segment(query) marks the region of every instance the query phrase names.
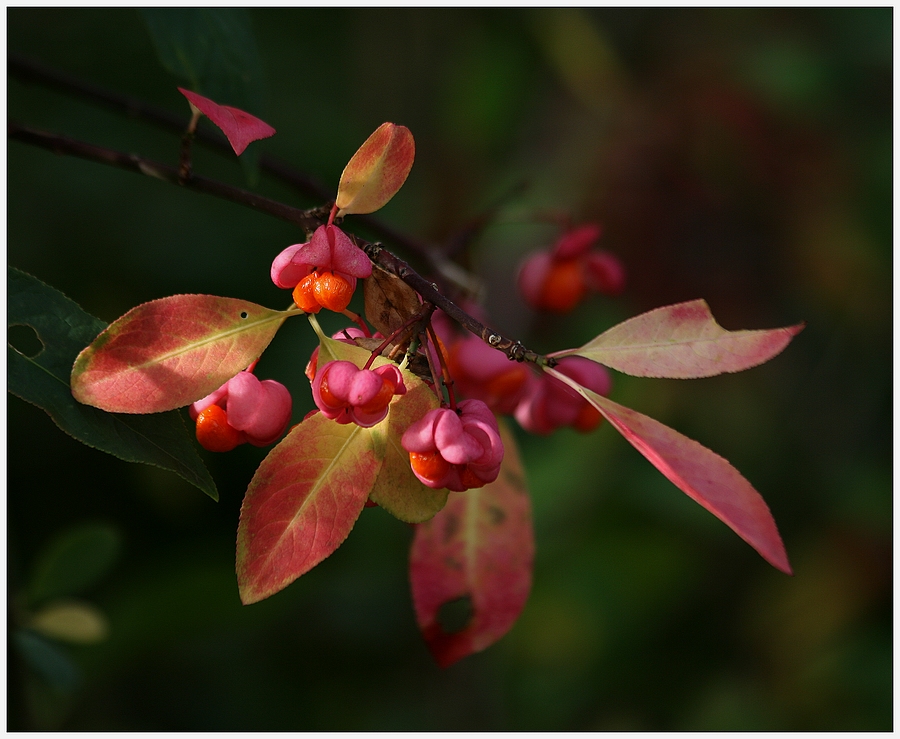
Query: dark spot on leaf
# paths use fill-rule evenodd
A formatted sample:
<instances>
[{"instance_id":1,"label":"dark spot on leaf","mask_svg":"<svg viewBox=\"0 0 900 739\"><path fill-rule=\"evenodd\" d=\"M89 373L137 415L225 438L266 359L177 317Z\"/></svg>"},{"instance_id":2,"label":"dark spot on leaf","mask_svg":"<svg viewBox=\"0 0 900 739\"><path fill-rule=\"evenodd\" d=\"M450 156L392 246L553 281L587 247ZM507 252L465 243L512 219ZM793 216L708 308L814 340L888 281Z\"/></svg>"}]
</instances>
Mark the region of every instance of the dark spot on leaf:
<instances>
[{"instance_id":1,"label":"dark spot on leaf","mask_svg":"<svg viewBox=\"0 0 900 739\"><path fill-rule=\"evenodd\" d=\"M499 525L506 519L506 514L503 510L496 506L489 506L488 511L487 511L492 525Z\"/></svg>"},{"instance_id":2,"label":"dark spot on leaf","mask_svg":"<svg viewBox=\"0 0 900 739\"><path fill-rule=\"evenodd\" d=\"M247 319L249 315L247 311L242 311L240 315L241 319Z\"/></svg>"},{"instance_id":3,"label":"dark spot on leaf","mask_svg":"<svg viewBox=\"0 0 900 739\"><path fill-rule=\"evenodd\" d=\"M462 631L467 628L471 621L474 614L471 598L467 595L446 602L440 606L437 618L441 628L444 633L456 633Z\"/></svg>"},{"instance_id":4,"label":"dark spot on leaf","mask_svg":"<svg viewBox=\"0 0 900 739\"><path fill-rule=\"evenodd\" d=\"M34 328L30 326L17 324L8 327L8 342L16 351L25 356L31 358L35 357L43 351L44 345Z\"/></svg>"},{"instance_id":5,"label":"dark spot on leaf","mask_svg":"<svg viewBox=\"0 0 900 739\"><path fill-rule=\"evenodd\" d=\"M462 563L458 560L452 557L446 557L444 561L445 566L450 569L457 570L462 570Z\"/></svg>"}]
</instances>

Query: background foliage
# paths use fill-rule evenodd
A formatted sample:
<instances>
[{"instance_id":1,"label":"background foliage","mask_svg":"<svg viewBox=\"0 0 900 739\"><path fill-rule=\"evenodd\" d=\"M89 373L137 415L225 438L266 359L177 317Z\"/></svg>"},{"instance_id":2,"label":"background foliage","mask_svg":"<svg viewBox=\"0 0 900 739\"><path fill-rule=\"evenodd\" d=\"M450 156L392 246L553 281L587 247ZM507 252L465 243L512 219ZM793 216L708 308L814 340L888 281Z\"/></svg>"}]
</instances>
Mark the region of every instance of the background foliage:
<instances>
[{"instance_id":1,"label":"background foliage","mask_svg":"<svg viewBox=\"0 0 900 739\"><path fill-rule=\"evenodd\" d=\"M109 635L100 642L42 650L50 641L11 651L9 728L107 730L885 730L892 728L891 329L892 9L654 10L263 10L250 12L266 81L267 107L254 111L279 131L257 146L335 187L345 160L386 119L409 126L416 138L417 161L403 191L378 215L412 234L441 242L521 179L530 187L478 241L470 263L489 285L488 303L498 327L544 351L579 345L616 321L663 304L704 297L724 328L766 328L808 320L808 327L777 360L746 373L689 382L617 378L612 397L693 437L731 460L764 495L779 523L796 575L790 579L768 566L722 524L683 496L612 430L521 439L534 501L537 545L535 587L518 626L496 646L443 672L433 664L415 627L406 578L409 529L379 509L368 509L341 550L284 592L251 607L241 607L232 564L240 497L265 450L244 446L227 455L204 455L222 498L217 504L173 474L109 457L66 437L43 412L8 396L9 573L14 621L51 592L84 596ZM228 295L281 309L286 296L267 279L272 257L301 236L293 227L248 210L138 176L11 142L8 147L8 261L68 295L105 322L141 302L183 291ZM11 8L7 14L9 51L188 116L176 80L161 67L142 16L133 10ZM528 218L535 210L562 209L606 226L602 245L620 255L629 270L629 289L616 301L596 299L561 325L524 311L511 282L514 265L528 249L549 243L555 231ZM9 79L8 115L26 124L176 164L178 137L54 91ZM288 323L259 363L259 376L280 379L295 393L295 421L313 406L302 371L315 339L300 321ZM232 159L198 149L194 170L244 186L244 174ZM60 583L52 564L75 541L89 564ZM262 176L259 191L302 207L313 205Z\"/></svg>"}]
</instances>

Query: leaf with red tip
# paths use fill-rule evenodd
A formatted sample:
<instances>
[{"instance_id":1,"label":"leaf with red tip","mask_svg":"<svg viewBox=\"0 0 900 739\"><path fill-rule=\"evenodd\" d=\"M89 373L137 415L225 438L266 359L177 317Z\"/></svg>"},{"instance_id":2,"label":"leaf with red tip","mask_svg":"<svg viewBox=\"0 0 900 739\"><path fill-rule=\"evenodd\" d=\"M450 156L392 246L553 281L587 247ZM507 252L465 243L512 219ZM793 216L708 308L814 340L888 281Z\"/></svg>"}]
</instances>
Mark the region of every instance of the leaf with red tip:
<instances>
[{"instance_id":1,"label":"leaf with red tip","mask_svg":"<svg viewBox=\"0 0 900 739\"><path fill-rule=\"evenodd\" d=\"M534 550L531 508L522 467L514 439L502 423L500 428L506 453L497 481L480 488L451 494L447 506L430 521L416 526L410 559L410 576L417 622L436 661L444 668L466 656L485 649L506 634L517 620L526 602L531 586ZM461 615L463 623L450 623Z\"/></svg>"},{"instance_id":2,"label":"leaf with red tip","mask_svg":"<svg viewBox=\"0 0 900 739\"><path fill-rule=\"evenodd\" d=\"M382 452L373 433L354 424L339 424L316 412L298 425L264 459L251 481L242 504L237 541L237 574L241 600L245 604L254 603L278 592L333 553L347 537L364 506L381 465Z\"/></svg>"},{"instance_id":3,"label":"leaf with red tip","mask_svg":"<svg viewBox=\"0 0 900 739\"><path fill-rule=\"evenodd\" d=\"M237 108L219 104L210 99L179 87L178 89L188 100L195 107L223 131L236 154L240 156L251 142L273 136L277 132L274 128L260 119Z\"/></svg>"},{"instance_id":4,"label":"leaf with red tip","mask_svg":"<svg viewBox=\"0 0 900 739\"><path fill-rule=\"evenodd\" d=\"M176 295L142 304L112 323L77 357L71 375L72 395L82 403L116 413L155 413L185 406L211 393L259 357L286 318L298 311L275 311L244 300L204 295Z\"/></svg>"},{"instance_id":5,"label":"leaf with red tip","mask_svg":"<svg viewBox=\"0 0 900 739\"><path fill-rule=\"evenodd\" d=\"M341 177L336 200L337 216L371 213L383 207L403 185L411 169L415 154L414 138L408 128L385 122L364 142L345 167Z\"/></svg>"},{"instance_id":6,"label":"leaf with red tip","mask_svg":"<svg viewBox=\"0 0 900 739\"><path fill-rule=\"evenodd\" d=\"M683 379L707 377L728 372L738 372L766 362L781 352L805 324L769 330L727 331L717 324L704 299L659 308L637 316L613 327L580 348L557 352L549 356L558 357L573 355L585 357L632 376Z\"/></svg>"},{"instance_id":7,"label":"leaf with red tip","mask_svg":"<svg viewBox=\"0 0 900 739\"><path fill-rule=\"evenodd\" d=\"M618 404L585 388L556 370L545 368L547 372L582 395L642 454L671 482L731 528L773 566L787 574L792 574L785 549L770 510L761 496L743 476L725 459L693 440L655 420Z\"/></svg>"}]
</instances>

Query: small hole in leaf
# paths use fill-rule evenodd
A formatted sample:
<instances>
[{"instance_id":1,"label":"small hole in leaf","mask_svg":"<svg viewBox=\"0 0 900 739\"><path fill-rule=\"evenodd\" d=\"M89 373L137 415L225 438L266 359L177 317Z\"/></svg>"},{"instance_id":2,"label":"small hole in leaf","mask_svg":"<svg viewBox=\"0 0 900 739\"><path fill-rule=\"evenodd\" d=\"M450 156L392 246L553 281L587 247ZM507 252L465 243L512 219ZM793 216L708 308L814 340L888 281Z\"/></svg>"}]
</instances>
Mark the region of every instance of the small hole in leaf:
<instances>
[{"instance_id":1,"label":"small hole in leaf","mask_svg":"<svg viewBox=\"0 0 900 739\"><path fill-rule=\"evenodd\" d=\"M249 315L247 311L242 311L240 315L241 319L247 319Z\"/></svg>"},{"instance_id":2,"label":"small hole in leaf","mask_svg":"<svg viewBox=\"0 0 900 739\"><path fill-rule=\"evenodd\" d=\"M456 633L464 630L469 624L474 614L471 599L468 595L449 601L441 605L438 614L438 621L443 632L446 633Z\"/></svg>"},{"instance_id":3,"label":"small hole in leaf","mask_svg":"<svg viewBox=\"0 0 900 739\"><path fill-rule=\"evenodd\" d=\"M18 352L26 357L33 358L42 352L44 348L43 344L34 328L27 325L13 325L8 328L8 343Z\"/></svg>"}]
</instances>

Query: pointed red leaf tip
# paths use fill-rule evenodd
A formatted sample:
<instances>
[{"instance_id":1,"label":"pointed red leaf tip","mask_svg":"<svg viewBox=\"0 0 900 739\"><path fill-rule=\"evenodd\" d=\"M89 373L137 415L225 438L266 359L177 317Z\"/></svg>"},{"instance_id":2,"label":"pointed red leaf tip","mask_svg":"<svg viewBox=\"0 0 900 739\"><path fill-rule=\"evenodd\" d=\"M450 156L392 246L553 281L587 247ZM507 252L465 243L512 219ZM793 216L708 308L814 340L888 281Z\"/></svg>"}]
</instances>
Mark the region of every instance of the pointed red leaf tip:
<instances>
[{"instance_id":1,"label":"pointed red leaf tip","mask_svg":"<svg viewBox=\"0 0 900 739\"><path fill-rule=\"evenodd\" d=\"M578 355L632 376L682 379L700 378L741 371L765 363L781 352L806 324L774 329L729 331L724 329L715 321L706 302L701 299L655 309L632 318L609 329L580 348L557 352L549 355L555 357Z\"/></svg>"},{"instance_id":2,"label":"pointed red leaf tip","mask_svg":"<svg viewBox=\"0 0 900 739\"><path fill-rule=\"evenodd\" d=\"M373 212L384 206L403 185L411 169L415 154L414 138L408 128L390 123L384 123L366 140L349 161L341 176L336 202L338 217L350 214L365 214Z\"/></svg>"},{"instance_id":3,"label":"pointed red leaf tip","mask_svg":"<svg viewBox=\"0 0 900 739\"><path fill-rule=\"evenodd\" d=\"M461 493L452 493L445 508L427 522L416 525L410 556L410 578L417 623L434 658L441 667L447 667L465 657L485 649L505 635L514 625L525 606L531 587L534 552L534 538L530 503L523 470L513 437L502 423L500 429L506 452L499 476L493 483Z\"/></svg>"},{"instance_id":4,"label":"pointed red leaf tip","mask_svg":"<svg viewBox=\"0 0 900 739\"><path fill-rule=\"evenodd\" d=\"M179 87L178 90L198 109L223 131L236 154L240 156L251 142L270 137L276 133L275 129L260 119L236 108L219 104L194 92Z\"/></svg>"},{"instance_id":5,"label":"pointed red leaf tip","mask_svg":"<svg viewBox=\"0 0 900 739\"><path fill-rule=\"evenodd\" d=\"M729 462L697 442L653 419L616 403L591 391L554 369L544 368L547 372L581 394L653 465L676 486L726 524L773 566L787 574L792 574L785 548L771 513L763 498Z\"/></svg>"}]
</instances>

